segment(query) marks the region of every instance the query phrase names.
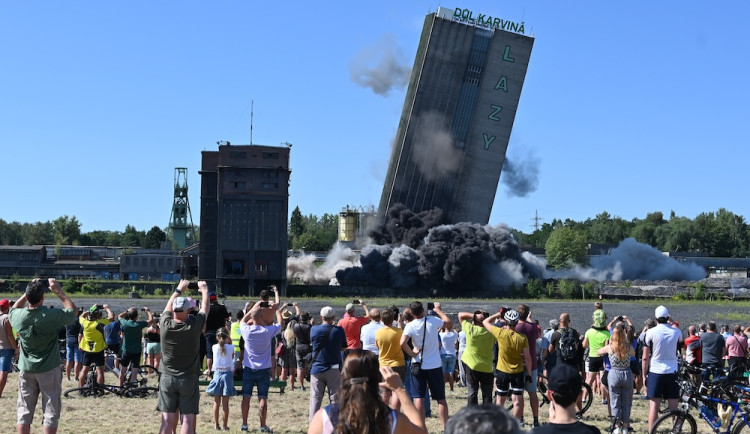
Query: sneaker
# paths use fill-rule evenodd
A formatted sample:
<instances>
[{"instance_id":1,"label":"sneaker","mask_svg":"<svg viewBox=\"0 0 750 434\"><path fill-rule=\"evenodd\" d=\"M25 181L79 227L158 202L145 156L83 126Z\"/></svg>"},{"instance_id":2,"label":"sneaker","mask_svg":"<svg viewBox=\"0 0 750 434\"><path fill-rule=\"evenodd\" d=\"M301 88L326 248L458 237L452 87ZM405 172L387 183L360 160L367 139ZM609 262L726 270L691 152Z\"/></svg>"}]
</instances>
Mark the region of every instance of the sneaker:
<instances>
[{"instance_id":1,"label":"sneaker","mask_svg":"<svg viewBox=\"0 0 750 434\"><path fill-rule=\"evenodd\" d=\"M603 404L601 405L604 405L608 403L607 399L602 399L601 403Z\"/></svg>"},{"instance_id":2,"label":"sneaker","mask_svg":"<svg viewBox=\"0 0 750 434\"><path fill-rule=\"evenodd\" d=\"M301 386L301 390L304 392L307 390L305 386Z\"/></svg>"},{"instance_id":3,"label":"sneaker","mask_svg":"<svg viewBox=\"0 0 750 434\"><path fill-rule=\"evenodd\" d=\"M266 426L261 426L260 428L260 432L263 433L273 433L273 432L270 427Z\"/></svg>"},{"instance_id":4,"label":"sneaker","mask_svg":"<svg viewBox=\"0 0 750 434\"><path fill-rule=\"evenodd\" d=\"M248 431L248 425L242 425L240 430L243 431Z\"/></svg>"},{"instance_id":5,"label":"sneaker","mask_svg":"<svg viewBox=\"0 0 750 434\"><path fill-rule=\"evenodd\" d=\"M617 427L612 431L612 434L622 434L621 428Z\"/></svg>"},{"instance_id":6,"label":"sneaker","mask_svg":"<svg viewBox=\"0 0 750 434\"><path fill-rule=\"evenodd\" d=\"M210 372L207 368L203 373L203 375L209 375Z\"/></svg>"}]
</instances>

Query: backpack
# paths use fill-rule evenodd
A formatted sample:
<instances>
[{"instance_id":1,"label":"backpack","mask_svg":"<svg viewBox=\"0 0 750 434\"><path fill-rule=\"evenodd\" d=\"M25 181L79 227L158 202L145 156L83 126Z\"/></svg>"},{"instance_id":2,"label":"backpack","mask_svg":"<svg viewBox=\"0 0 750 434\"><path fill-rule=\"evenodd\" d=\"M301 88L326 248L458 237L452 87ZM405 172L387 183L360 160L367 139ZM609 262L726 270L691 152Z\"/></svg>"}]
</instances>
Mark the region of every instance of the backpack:
<instances>
[{"instance_id":1,"label":"backpack","mask_svg":"<svg viewBox=\"0 0 750 434\"><path fill-rule=\"evenodd\" d=\"M572 328L568 327L561 332L561 337L559 343L559 356L561 360L568 361L576 360L578 356L578 340L577 333Z\"/></svg>"}]
</instances>

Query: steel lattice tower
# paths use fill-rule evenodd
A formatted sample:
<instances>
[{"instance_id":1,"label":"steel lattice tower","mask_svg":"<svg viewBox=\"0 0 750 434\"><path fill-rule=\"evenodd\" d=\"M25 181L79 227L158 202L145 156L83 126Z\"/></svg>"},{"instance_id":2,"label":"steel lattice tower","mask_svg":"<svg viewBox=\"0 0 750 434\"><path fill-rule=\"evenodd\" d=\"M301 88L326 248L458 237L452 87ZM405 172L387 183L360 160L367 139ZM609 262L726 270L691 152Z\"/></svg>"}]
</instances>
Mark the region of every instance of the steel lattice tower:
<instances>
[{"instance_id":1,"label":"steel lattice tower","mask_svg":"<svg viewBox=\"0 0 750 434\"><path fill-rule=\"evenodd\" d=\"M181 167L176 167L174 174L174 196L169 227L171 232L174 247L179 250L183 249L196 240L195 230L190 209L188 195L187 168Z\"/></svg>"}]
</instances>

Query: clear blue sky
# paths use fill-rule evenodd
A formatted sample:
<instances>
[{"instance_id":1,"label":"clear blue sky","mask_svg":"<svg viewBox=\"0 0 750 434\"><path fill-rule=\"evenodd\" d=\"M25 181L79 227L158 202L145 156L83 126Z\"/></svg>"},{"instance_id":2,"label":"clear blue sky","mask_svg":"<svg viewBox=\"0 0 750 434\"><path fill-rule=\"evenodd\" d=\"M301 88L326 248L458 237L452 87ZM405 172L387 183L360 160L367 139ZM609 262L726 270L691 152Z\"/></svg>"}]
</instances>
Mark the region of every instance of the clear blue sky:
<instances>
[{"instance_id":1,"label":"clear blue sky","mask_svg":"<svg viewBox=\"0 0 750 434\"><path fill-rule=\"evenodd\" d=\"M249 144L250 103L254 100L254 144L292 143L289 209L299 206L304 214L336 213L346 205L377 205L406 90L396 87L385 97L352 81L351 62L369 63L367 55L393 54L405 66L412 66L424 16L439 6L433 1L214 2L137 0L124 2L0 2L0 162L0 218L9 221L46 221L62 215L77 216L84 230L123 230L128 223L142 230L169 224L174 167L189 168L190 202L195 223L199 224L201 150L216 150L218 140ZM555 218L583 220L604 211L630 220L656 210L688 217L723 207L750 218L746 174L750 153L748 126L750 122L750 34L747 30L750 2L638 1L540 2L463 0L443 7L460 7L519 22L536 38L508 151L509 159L538 162L538 188L524 197L511 197L501 182L490 220L529 232L536 209L545 223Z\"/></svg>"}]
</instances>

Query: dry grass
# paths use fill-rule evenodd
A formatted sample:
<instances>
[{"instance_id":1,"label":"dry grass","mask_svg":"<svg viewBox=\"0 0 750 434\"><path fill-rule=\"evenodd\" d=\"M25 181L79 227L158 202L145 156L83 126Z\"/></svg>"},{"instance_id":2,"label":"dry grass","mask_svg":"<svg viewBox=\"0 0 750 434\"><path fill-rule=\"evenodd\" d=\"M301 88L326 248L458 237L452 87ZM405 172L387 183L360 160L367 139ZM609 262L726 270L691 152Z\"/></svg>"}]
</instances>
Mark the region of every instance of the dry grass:
<instances>
[{"instance_id":1,"label":"dry grass","mask_svg":"<svg viewBox=\"0 0 750 434\"><path fill-rule=\"evenodd\" d=\"M59 429L59 433L156 433L160 425L160 413L155 411L156 399L130 399L113 396L106 396L101 398L63 399L62 416ZM286 394L270 393L268 423L275 432L307 432L309 392L302 392L298 387L295 391L287 390ZM0 432L6 433L15 432L15 406L17 394L17 373L9 376L8 383L0 401ZM204 394L201 400L201 412L198 416L198 433L213 431L212 410L213 399ZM585 421L598 427L604 432L609 426L606 407L596 400L586 415ZM639 433L647 432L647 402L636 395L632 415L634 429ZM241 418L240 404L242 397L235 397L230 400L230 432L240 432ZM451 415L466 404L466 388L456 388L455 395L448 394L448 403ZM257 401L253 399L249 417L249 426L257 431L258 426ZM427 420L429 432L440 432L440 423L438 417L432 417ZM41 410L39 404L35 417L33 432L40 432ZM540 410L540 418L543 423L547 420L547 406ZM63 379L63 390L77 386L73 383ZM708 430L706 422L698 421L699 431ZM525 421L532 421L527 400ZM436 404L433 400L433 414L437 414ZM113 382L114 377L108 374L107 382Z\"/></svg>"}]
</instances>

